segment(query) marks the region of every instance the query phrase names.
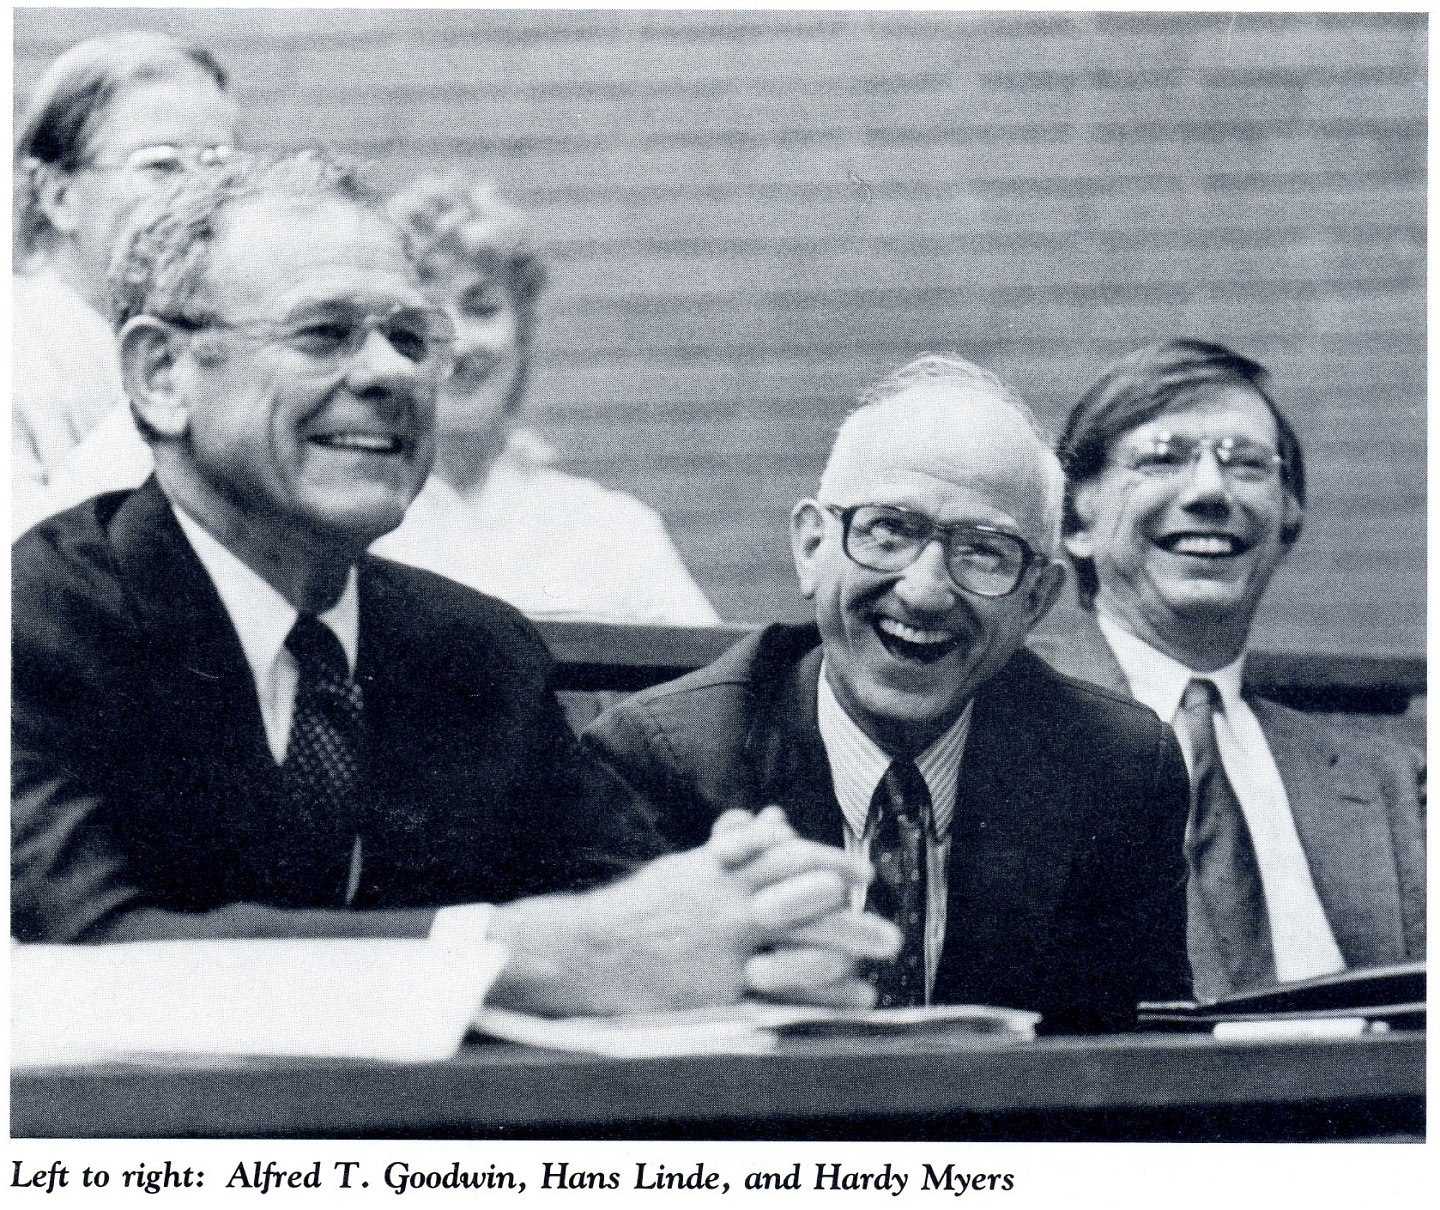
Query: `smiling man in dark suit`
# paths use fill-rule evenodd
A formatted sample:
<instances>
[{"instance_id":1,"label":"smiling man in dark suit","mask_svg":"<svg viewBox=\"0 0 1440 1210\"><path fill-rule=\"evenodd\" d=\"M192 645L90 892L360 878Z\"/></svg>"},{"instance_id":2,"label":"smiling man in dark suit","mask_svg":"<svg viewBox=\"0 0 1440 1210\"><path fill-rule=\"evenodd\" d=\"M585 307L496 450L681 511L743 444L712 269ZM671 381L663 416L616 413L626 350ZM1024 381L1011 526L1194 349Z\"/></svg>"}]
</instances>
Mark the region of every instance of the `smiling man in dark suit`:
<instances>
[{"instance_id":1,"label":"smiling man in dark suit","mask_svg":"<svg viewBox=\"0 0 1440 1210\"><path fill-rule=\"evenodd\" d=\"M1302 532L1306 475L1298 436L1273 400L1263 367L1223 346L1194 340L1174 340L1138 350L1104 372L1073 409L1060 445L1071 480L1063 538L1076 567L1080 600L1088 609L1074 624L1036 644L1057 667L1134 696L1175 726L1182 739L1194 784L1186 848L1190 868L1188 931L1196 994L1206 1000L1247 988L1425 956L1423 821L1417 756L1400 744L1256 698L1243 689L1243 665L1253 619L1272 576Z\"/></svg>"},{"instance_id":2,"label":"smiling man in dark suit","mask_svg":"<svg viewBox=\"0 0 1440 1210\"><path fill-rule=\"evenodd\" d=\"M729 1002L747 991L847 1005L868 1004L870 990L852 975L853 959L894 950L894 929L844 910L849 885L865 880L864 863L796 837L776 815L728 817L691 852L666 856L645 811L577 746L549 689L550 662L534 630L514 609L435 576L365 556L369 543L399 524L431 466L436 391L448 365L454 327L422 294L401 238L351 170L313 154L201 168L137 219L112 276L127 393L155 457L155 477L138 490L101 496L32 529L13 549L12 934L24 941L83 942L212 937L431 936L459 956L484 936L510 949L492 999L541 1012L603 1012Z\"/></svg>"},{"instance_id":3,"label":"smiling man in dark suit","mask_svg":"<svg viewBox=\"0 0 1440 1210\"><path fill-rule=\"evenodd\" d=\"M1179 850L1185 795L1184 768L1173 736L1152 715L1115 695L1059 676L1022 647L1031 627L1050 608L1064 575L1053 561L1064 489L1058 461L1027 407L994 376L958 358L926 355L881 383L842 425L816 495L794 507L790 535L800 587L815 606L817 626L769 626L705 669L632 698L599 719L585 736L618 773L653 804L671 838L694 843L728 809L780 804L800 834L868 857L878 869L867 906L897 922L905 938L899 959L872 972L884 1005L975 1001L1041 1011L1051 1029L1099 1030L1127 1025L1138 999L1184 994L1183 871Z\"/></svg>"}]
</instances>

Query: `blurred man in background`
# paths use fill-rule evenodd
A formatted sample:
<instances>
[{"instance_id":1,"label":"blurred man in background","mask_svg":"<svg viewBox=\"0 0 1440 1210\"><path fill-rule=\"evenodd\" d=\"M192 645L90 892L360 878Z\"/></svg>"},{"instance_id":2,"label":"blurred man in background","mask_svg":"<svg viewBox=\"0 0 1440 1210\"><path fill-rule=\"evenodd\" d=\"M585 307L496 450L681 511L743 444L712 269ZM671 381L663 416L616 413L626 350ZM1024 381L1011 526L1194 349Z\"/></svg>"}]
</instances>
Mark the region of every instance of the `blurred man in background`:
<instances>
[{"instance_id":1,"label":"blurred man in background","mask_svg":"<svg viewBox=\"0 0 1440 1210\"><path fill-rule=\"evenodd\" d=\"M115 241L137 204L168 189L189 165L226 155L238 138L238 119L226 72L208 51L160 34L137 32L97 37L73 47L56 59L36 85L20 120L13 154L12 407L12 539L42 517L82 498L56 487L56 478L78 445L100 424L111 425L129 440L99 439L97 449L132 456L137 445L123 395L114 335L106 319L106 274Z\"/></svg>"}]
</instances>

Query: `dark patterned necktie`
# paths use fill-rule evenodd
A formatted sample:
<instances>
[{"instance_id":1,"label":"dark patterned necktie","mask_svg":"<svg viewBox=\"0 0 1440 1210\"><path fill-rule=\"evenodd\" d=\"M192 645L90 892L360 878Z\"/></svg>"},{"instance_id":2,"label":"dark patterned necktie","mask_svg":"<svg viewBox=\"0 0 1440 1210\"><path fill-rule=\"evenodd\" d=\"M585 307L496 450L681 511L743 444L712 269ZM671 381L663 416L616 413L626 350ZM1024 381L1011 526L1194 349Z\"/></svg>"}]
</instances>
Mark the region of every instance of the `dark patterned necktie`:
<instances>
[{"instance_id":1,"label":"dark patterned necktie","mask_svg":"<svg viewBox=\"0 0 1440 1210\"><path fill-rule=\"evenodd\" d=\"M876 966L869 975L877 990L877 1007L905 1007L926 1004L925 930L928 889L926 839L932 809L927 785L912 760L893 760L875 791L869 811L874 822L871 855L876 874L869 893L869 909L893 922L902 931L902 947L895 961Z\"/></svg>"},{"instance_id":2,"label":"dark patterned necktie","mask_svg":"<svg viewBox=\"0 0 1440 1210\"><path fill-rule=\"evenodd\" d=\"M350 677L345 653L337 636L313 615L300 614L285 642L298 664L299 676L288 744L282 769L285 785L293 800L324 828L354 835L360 813L359 797L364 769L364 729L361 690Z\"/></svg>"},{"instance_id":3,"label":"dark patterned necktie","mask_svg":"<svg viewBox=\"0 0 1440 1210\"><path fill-rule=\"evenodd\" d=\"M1239 803L1221 761L1214 730L1214 712L1219 701L1218 687L1206 678L1191 679L1182 699L1179 720L1189 738L1193 764L1190 814L1186 829L1185 852L1188 868L1188 939L1198 998L1214 999L1233 991L1275 982L1274 962L1262 884L1252 839Z\"/></svg>"}]
</instances>

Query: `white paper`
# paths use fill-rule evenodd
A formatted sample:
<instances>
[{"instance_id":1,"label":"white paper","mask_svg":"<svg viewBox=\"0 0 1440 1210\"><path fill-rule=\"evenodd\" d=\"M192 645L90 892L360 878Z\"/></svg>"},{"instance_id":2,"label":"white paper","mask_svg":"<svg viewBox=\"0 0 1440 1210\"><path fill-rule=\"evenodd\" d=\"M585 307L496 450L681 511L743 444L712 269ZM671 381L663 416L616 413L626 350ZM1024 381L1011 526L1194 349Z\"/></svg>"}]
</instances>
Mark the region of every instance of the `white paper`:
<instances>
[{"instance_id":1,"label":"white paper","mask_svg":"<svg viewBox=\"0 0 1440 1210\"><path fill-rule=\"evenodd\" d=\"M604 1017L546 1018L487 1007L476 1027L494 1037L530 1045L622 1058L655 1057L710 1053L755 1053L773 1050L782 1034L798 1029L824 1034L827 1027L844 1036L893 1036L903 1034L959 1038L982 1044L987 1040L1027 1040L1033 1037L1038 1014L1013 1010L964 1005L848 1012L824 1008L747 1002L725 1007Z\"/></svg>"},{"instance_id":2,"label":"white paper","mask_svg":"<svg viewBox=\"0 0 1440 1210\"><path fill-rule=\"evenodd\" d=\"M426 940L285 940L156 941L97 946L13 946L11 953L11 1066L70 1064L166 1055L338 1057L403 1062L439 1061L454 1055L508 954L502 945L474 946L462 963Z\"/></svg>"}]
</instances>

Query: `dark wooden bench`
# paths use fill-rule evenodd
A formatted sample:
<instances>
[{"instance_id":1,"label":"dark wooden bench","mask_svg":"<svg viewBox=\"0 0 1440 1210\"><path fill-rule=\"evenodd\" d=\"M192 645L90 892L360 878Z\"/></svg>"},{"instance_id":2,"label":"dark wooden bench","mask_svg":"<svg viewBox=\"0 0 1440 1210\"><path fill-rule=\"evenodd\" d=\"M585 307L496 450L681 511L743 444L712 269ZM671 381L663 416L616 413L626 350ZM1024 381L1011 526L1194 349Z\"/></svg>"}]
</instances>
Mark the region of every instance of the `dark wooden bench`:
<instances>
[{"instance_id":1,"label":"dark wooden bench","mask_svg":"<svg viewBox=\"0 0 1440 1210\"><path fill-rule=\"evenodd\" d=\"M752 629L740 626L702 628L543 621L538 626L558 665L558 686L561 690L630 692L674 678L710 662ZM1413 699L1426 693L1426 660L1422 657L1320 655L1256 652L1247 663L1248 683L1260 694L1304 710L1365 715L1405 715Z\"/></svg>"}]
</instances>

